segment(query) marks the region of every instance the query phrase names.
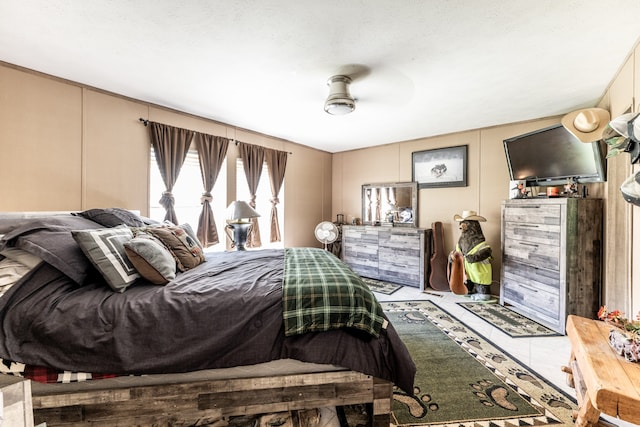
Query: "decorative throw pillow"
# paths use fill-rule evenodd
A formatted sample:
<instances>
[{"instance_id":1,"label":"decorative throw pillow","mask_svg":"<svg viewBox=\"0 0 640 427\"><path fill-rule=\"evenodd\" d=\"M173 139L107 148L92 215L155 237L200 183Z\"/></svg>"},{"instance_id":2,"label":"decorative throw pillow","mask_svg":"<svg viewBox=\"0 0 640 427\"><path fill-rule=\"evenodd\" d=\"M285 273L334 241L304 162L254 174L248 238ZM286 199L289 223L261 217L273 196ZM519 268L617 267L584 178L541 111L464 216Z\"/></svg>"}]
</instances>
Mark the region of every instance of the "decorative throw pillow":
<instances>
[{"instance_id":1,"label":"decorative throw pillow","mask_svg":"<svg viewBox=\"0 0 640 427\"><path fill-rule=\"evenodd\" d=\"M120 208L96 208L77 213L78 215L91 220L106 227L115 227L121 225L125 225L135 227L142 227L147 225L141 217L134 213L128 210Z\"/></svg>"},{"instance_id":2,"label":"decorative throw pillow","mask_svg":"<svg viewBox=\"0 0 640 427\"><path fill-rule=\"evenodd\" d=\"M90 230L76 230L72 231L72 235L84 253L91 262L102 275L112 289L117 292L122 292L140 277L136 270L125 254L124 244L133 238L133 232L126 226L118 226L120 227Z\"/></svg>"},{"instance_id":3,"label":"decorative throw pillow","mask_svg":"<svg viewBox=\"0 0 640 427\"><path fill-rule=\"evenodd\" d=\"M177 263L177 267L179 271L183 272L197 266L205 261L202 247L195 234L189 224L186 223L179 226L150 227L144 230L157 238L167 247L174 257Z\"/></svg>"},{"instance_id":4,"label":"decorative throw pillow","mask_svg":"<svg viewBox=\"0 0 640 427\"><path fill-rule=\"evenodd\" d=\"M137 233L135 237L124 244L126 255L141 276L154 284L163 285L176 278L176 261L171 253L160 241L151 235L146 233Z\"/></svg>"}]
</instances>

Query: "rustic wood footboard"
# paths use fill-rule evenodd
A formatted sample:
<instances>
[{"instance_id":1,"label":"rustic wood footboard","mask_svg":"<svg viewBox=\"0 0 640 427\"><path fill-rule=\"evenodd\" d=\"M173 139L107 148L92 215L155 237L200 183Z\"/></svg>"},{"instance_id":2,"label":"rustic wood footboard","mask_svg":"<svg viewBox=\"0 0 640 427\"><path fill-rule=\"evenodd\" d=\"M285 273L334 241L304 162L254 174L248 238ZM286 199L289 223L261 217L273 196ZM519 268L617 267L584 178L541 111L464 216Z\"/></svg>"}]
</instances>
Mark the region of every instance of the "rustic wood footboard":
<instances>
[{"instance_id":1,"label":"rustic wood footboard","mask_svg":"<svg viewBox=\"0 0 640 427\"><path fill-rule=\"evenodd\" d=\"M35 387L32 393L32 401L35 425L46 422L47 427L64 426L161 426L224 425L228 417L290 411L357 404L366 404L370 413L370 425L389 427L392 398L392 383L352 371L327 372L234 379L222 379L136 386L101 388L92 383L84 390L78 389L66 392L60 387L55 393L44 393L40 390L47 387ZM110 380L100 380L93 383Z\"/></svg>"}]
</instances>

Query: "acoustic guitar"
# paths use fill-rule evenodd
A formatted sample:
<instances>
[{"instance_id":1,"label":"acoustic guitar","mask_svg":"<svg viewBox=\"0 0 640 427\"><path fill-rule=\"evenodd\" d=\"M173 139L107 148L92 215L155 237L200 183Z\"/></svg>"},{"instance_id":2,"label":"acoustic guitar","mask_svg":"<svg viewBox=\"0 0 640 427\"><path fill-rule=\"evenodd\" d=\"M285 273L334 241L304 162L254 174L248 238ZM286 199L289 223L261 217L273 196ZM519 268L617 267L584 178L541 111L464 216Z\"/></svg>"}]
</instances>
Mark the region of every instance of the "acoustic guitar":
<instances>
[{"instance_id":1,"label":"acoustic guitar","mask_svg":"<svg viewBox=\"0 0 640 427\"><path fill-rule=\"evenodd\" d=\"M434 222L432 225L434 244L434 252L430 260L431 270L429 281L430 286L435 290L446 291L450 290L447 274L448 256L445 250L444 243L444 234L442 222Z\"/></svg>"},{"instance_id":2,"label":"acoustic guitar","mask_svg":"<svg viewBox=\"0 0 640 427\"><path fill-rule=\"evenodd\" d=\"M464 282L465 280L464 257L461 252L454 252L448 262L447 275L449 283L450 289L455 295L464 295L468 294L468 289Z\"/></svg>"}]
</instances>

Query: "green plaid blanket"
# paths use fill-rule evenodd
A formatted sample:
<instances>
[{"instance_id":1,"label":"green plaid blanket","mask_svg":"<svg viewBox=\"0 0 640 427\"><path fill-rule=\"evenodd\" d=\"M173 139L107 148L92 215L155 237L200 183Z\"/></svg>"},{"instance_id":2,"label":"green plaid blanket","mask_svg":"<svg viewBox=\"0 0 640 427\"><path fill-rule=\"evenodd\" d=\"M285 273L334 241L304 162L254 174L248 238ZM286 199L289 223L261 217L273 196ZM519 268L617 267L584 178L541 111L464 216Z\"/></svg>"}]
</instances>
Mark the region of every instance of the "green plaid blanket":
<instances>
[{"instance_id":1,"label":"green plaid blanket","mask_svg":"<svg viewBox=\"0 0 640 427\"><path fill-rule=\"evenodd\" d=\"M349 267L328 251L316 248L286 248L285 253L285 271L283 285L283 311L285 335L289 336L309 332L317 332L346 327L360 329L378 338L381 329L387 326L381 306L371 291Z\"/></svg>"}]
</instances>

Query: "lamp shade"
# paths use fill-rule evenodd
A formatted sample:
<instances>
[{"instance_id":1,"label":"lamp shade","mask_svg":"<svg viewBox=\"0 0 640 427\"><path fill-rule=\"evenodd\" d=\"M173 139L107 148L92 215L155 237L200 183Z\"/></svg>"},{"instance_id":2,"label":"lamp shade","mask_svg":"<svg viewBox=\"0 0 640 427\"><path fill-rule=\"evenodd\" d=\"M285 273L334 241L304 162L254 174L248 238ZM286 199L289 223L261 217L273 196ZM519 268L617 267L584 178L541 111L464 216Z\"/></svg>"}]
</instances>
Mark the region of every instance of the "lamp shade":
<instances>
[{"instance_id":1,"label":"lamp shade","mask_svg":"<svg viewBox=\"0 0 640 427\"><path fill-rule=\"evenodd\" d=\"M251 218L260 217L260 214L251 207L247 202L243 201L234 201L228 206L227 210L227 214L226 218L227 222L241 222L241 220Z\"/></svg>"}]
</instances>

